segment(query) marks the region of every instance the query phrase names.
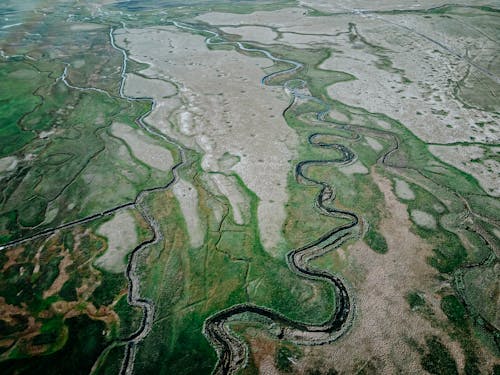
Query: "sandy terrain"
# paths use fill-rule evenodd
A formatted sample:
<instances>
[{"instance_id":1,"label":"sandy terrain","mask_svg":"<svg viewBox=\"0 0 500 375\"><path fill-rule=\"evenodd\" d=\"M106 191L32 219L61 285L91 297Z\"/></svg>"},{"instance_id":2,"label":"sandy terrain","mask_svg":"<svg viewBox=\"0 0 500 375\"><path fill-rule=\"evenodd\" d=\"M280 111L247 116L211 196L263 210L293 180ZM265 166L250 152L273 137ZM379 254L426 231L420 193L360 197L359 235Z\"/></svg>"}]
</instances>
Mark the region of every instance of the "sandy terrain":
<instances>
[{"instance_id":1,"label":"sandy terrain","mask_svg":"<svg viewBox=\"0 0 500 375\"><path fill-rule=\"evenodd\" d=\"M355 76L357 80L335 84L327 90L332 98L347 104L364 108L371 112L382 113L400 121L421 139L428 142L445 143L461 141L471 141L490 142L497 138L493 134L495 121L490 113L471 108L466 108L456 99L448 94L451 89L450 82L459 80L465 71L466 65L461 61L436 49L435 46L405 33L398 28L380 21L358 24L359 31L372 43L381 45L379 35L398 34L398 45L391 44L387 47L397 51L385 53L393 62L394 68L400 69L400 72L391 72L377 68L381 61L371 49L365 47L360 43L350 46L346 39L344 43L343 54L334 54L320 66L324 69L344 71ZM477 123L490 123L482 128ZM403 82L403 76L412 82ZM406 47L400 47L400 42Z\"/></svg>"},{"instance_id":2,"label":"sandy terrain","mask_svg":"<svg viewBox=\"0 0 500 375\"><path fill-rule=\"evenodd\" d=\"M70 26L71 31L81 32L84 31L92 31L101 29L106 28L106 26L101 24L87 23L75 23Z\"/></svg>"},{"instance_id":3,"label":"sandy terrain","mask_svg":"<svg viewBox=\"0 0 500 375\"><path fill-rule=\"evenodd\" d=\"M467 141L494 142L497 138L494 133L496 121L490 113L477 109L464 107L452 94L454 83L462 79L469 65L465 59L457 57L466 53L462 46L479 46L467 52L479 55L485 51L498 49L494 41L485 38L471 25L457 16L452 20L436 22L420 17L401 15L371 15L347 14L330 17L304 17L304 9L288 8L280 10L247 14L209 13L197 17L202 21L217 25L248 25L275 26L284 36L278 42L305 48L315 43L327 43L337 50L341 49L343 53L335 53L320 67L330 70L337 70L353 74L358 80L339 83L329 88L329 94L337 100L378 113L382 112L400 121L424 141L443 143ZM355 23L360 34L369 44L358 39L352 42L347 34L349 23ZM409 2L398 5L404 8L413 6ZM384 67L388 59L392 62L392 66ZM380 7L396 5L387 2ZM473 67L473 74L482 74ZM373 3L357 2L366 6ZM425 8L430 2L420 3ZM480 128L479 123L487 124ZM335 2L343 7L342 2Z\"/></svg>"},{"instance_id":4,"label":"sandy terrain","mask_svg":"<svg viewBox=\"0 0 500 375\"><path fill-rule=\"evenodd\" d=\"M381 151L383 150L383 146L377 139L370 137L365 137L367 143L373 150L377 151Z\"/></svg>"},{"instance_id":5,"label":"sandy terrain","mask_svg":"<svg viewBox=\"0 0 500 375\"><path fill-rule=\"evenodd\" d=\"M340 111L334 109L329 112L329 117L331 117L334 121L338 121L344 123L345 123L349 122L349 118L343 113Z\"/></svg>"},{"instance_id":6,"label":"sandy terrain","mask_svg":"<svg viewBox=\"0 0 500 375\"><path fill-rule=\"evenodd\" d=\"M232 25L236 26L241 25L261 25L269 27L276 27L291 26L303 23L305 10L300 8L286 8L275 11L259 11L248 14L236 14L228 13L212 12L200 15L195 19L214 25Z\"/></svg>"},{"instance_id":7,"label":"sandy terrain","mask_svg":"<svg viewBox=\"0 0 500 375\"><path fill-rule=\"evenodd\" d=\"M300 48L311 48L312 46L319 45L328 46L335 45L337 37L334 35L315 35L320 28L318 28L312 25L311 26L307 25L309 26L283 28L279 30L282 31L282 36L279 40L280 43L289 45ZM345 32L345 30L338 29L334 30L335 34ZM286 32L283 30L293 30L293 32ZM320 27L324 27L323 23Z\"/></svg>"},{"instance_id":8,"label":"sandy terrain","mask_svg":"<svg viewBox=\"0 0 500 375\"><path fill-rule=\"evenodd\" d=\"M368 170L365 165L364 165L358 160L354 162L354 163L346 165L341 165L336 168L343 173L348 175L357 174L368 174Z\"/></svg>"},{"instance_id":9,"label":"sandy terrain","mask_svg":"<svg viewBox=\"0 0 500 375\"><path fill-rule=\"evenodd\" d=\"M237 156L229 154L230 153L225 153L218 161L219 165L219 169L224 170L229 170L238 163L240 159Z\"/></svg>"},{"instance_id":10,"label":"sandy terrain","mask_svg":"<svg viewBox=\"0 0 500 375\"><path fill-rule=\"evenodd\" d=\"M162 133L170 135L174 135L171 122L169 120L175 110L182 106L182 100L177 96L164 99L157 99L154 109L151 113L145 120L145 122L152 125Z\"/></svg>"},{"instance_id":11,"label":"sandy terrain","mask_svg":"<svg viewBox=\"0 0 500 375\"><path fill-rule=\"evenodd\" d=\"M299 47L307 47L307 43L335 43L335 36L340 33L345 33L347 29L344 22L332 22L332 17L306 17L307 11L301 8L296 7L294 8L287 8L274 11L259 11L248 14L235 14L214 12L203 14L197 17L198 20L214 25L225 25L240 26L232 28L233 32L240 35L244 31L237 32L237 30L245 30L249 24L258 25L260 28L271 27L277 28L282 33L282 37L277 40L278 43L295 45ZM260 34L251 39L263 43L265 39L264 40Z\"/></svg>"},{"instance_id":12,"label":"sandy terrain","mask_svg":"<svg viewBox=\"0 0 500 375\"><path fill-rule=\"evenodd\" d=\"M203 154L202 166L205 171L219 171L218 160L227 152L240 158L239 162L226 172L236 172L247 186L259 196L258 219L262 242L269 251L281 242L281 230L285 217L284 205L287 200L286 181L290 165L288 161L293 158L293 150L297 142L296 134L288 126L279 114L289 103L282 89L264 86L259 82L264 75L262 68L272 65L270 60L258 57L249 57L234 51L208 51L203 37L179 30L174 27L162 27L145 32L141 30L117 30L116 35L117 43L126 46L134 59L149 63L150 67L140 73L150 77L161 77L177 83L184 105L179 110L183 112L192 112L192 122L187 114L180 117L177 130L165 126L170 135L181 135L181 142L190 136L191 141Z\"/></svg>"},{"instance_id":13,"label":"sandy terrain","mask_svg":"<svg viewBox=\"0 0 500 375\"><path fill-rule=\"evenodd\" d=\"M444 146L432 145L428 148L434 155L461 170L471 175L476 179L487 194L496 197L500 197L500 186L499 181L500 161L492 159L484 159L485 150L479 146L473 145L464 145ZM496 155L499 155L497 150Z\"/></svg>"},{"instance_id":14,"label":"sandy terrain","mask_svg":"<svg viewBox=\"0 0 500 375\"><path fill-rule=\"evenodd\" d=\"M194 248L200 247L204 241L204 232L200 218L198 208L198 194L196 189L192 184L180 178L173 186L173 193L178 201L186 223L187 229L190 239L190 245Z\"/></svg>"},{"instance_id":15,"label":"sandy terrain","mask_svg":"<svg viewBox=\"0 0 500 375\"><path fill-rule=\"evenodd\" d=\"M124 210L116 213L112 219L99 227L98 234L107 238L108 242L108 246L105 253L95 260L95 265L109 272L116 273L124 272L126 268L126 257L129 252L133 250L137 243L136 225L133 217L130 212Z\"/></svg>"},{"instance_id":16,"label":"sandy terrain","mask_svg":"<svg viewBox=\"0 0 500 375\"><path fill-rule=\"evenodd\" d=\"M170 151L160 146L155 144L153 140L149 137L141 130L135 129L125 124L119 123L113 123L112 127L111 127L113 135L124 140L130 147L135 157L149 166L164 171L170 171L173 165L173 159Z\"/></svg>"},{"instance_id":17,"label":"sandy terrain","mask_svg":"<svg viewBox=\"0 0 500 375\"><path fill-rule=\"evenodd\" d=\"M249 14L237 14L213 12L201 15L196 18L199 20L214 25L233 25L232 32L242 36L249 27L248 24L257 25L252 27L266 28L273 27L278 29L282 35L276 39L276 43L292 45L301 48L310 48L312 44L336 44L336 35L347 32L347 23L343 22L333 22L331 17L306 17L307 10L300 8L287 8L274 11L259 11ZM261 32L248 38L248 40L254 40L261 43L269 43L269 39L268 35Z\"/></svg>"}]
</instances>

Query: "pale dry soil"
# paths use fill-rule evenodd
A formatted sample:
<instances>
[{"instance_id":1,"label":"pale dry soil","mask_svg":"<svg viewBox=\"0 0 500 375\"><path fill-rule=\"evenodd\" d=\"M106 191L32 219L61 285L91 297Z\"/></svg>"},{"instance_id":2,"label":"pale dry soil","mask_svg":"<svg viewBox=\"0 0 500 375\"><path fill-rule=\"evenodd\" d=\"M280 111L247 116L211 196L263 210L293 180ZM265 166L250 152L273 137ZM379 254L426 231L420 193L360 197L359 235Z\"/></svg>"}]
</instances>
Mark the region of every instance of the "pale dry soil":
<instances>
[{"instance_id":1,"label":"pale dry soil","mask_svg":"<svg viewBox=\"0 0 500 375\"><path fill-rule=\"evenodd\" d=\"M342 112L338 110L334 109L332 109L331 111L330 109L329 116L335 121L345 123L349 122L349 118ZM375 139L373 138L372 138L370 139Z\"/></svg>"},{"instance_id":2,"label":"pale dry soil","mask_svg":"<svg viewBox=\"0 0 500 375\"><path fill-rule=\"evenodd\" d=\"M92 31L101 29L106 28L106 26L101 24L89 23L73 23L70 27L71 31L81 32L88 31Z\"/></svg>"},{"instance_id":3,"label":"pale dry soil","mask_svg":"<svg viewBox=\"0 0 500 375\"><path fill-rule=\"evenodd\" d=\"M405 200L414 200L415 198L415 194L412 190L407 182L403 180L395 178L395 193L398 198Z\"/></svg>"},{"instance_id":4,"label":"pale dry soil","mask_svg":"<svg viewBox=\"0 0 500 375\"><path fill-rule=\"evenodd\" d=\"M498 160L485 158L485 152L482 147L475 145L456 145L450 146L430 145L429 149L434 155L477 179L477 180L486 193L495 197L500 197L500 163ZM498 150L496 154L498 158Z\"/></svg>"},{"instance_id":5,"label":"pale dry soil","mask_svg":"<svg viewBox=\"0 0 500 375\"><path fill-rule=\"evenodd\" d=\"M386 48L383 54L360 41L351 44L346 35L336 41L341 44L342 54L334 54L319 67L326 70L338 70L352 74L356 80L334 84L327 91L332 98L353 106L360 107L375 113L383 113L390 117L398 120L421 139L427 142L444 143L463 141L493 142L498 138L495 133L495 119L491 113L477 109L466 107L451 94L453 83L459 81L465 73L468 64L418 36L396 26L392 23L408 24L409 20L401 16L384 16L389 22L376 18L362 18L357 25L359 33L366 38L369 43ZM417 29L426 32L429 27L424 19L419 18L413 21ZM381 69L383 55L392 61L392 67ZM469 43L484 43L471 37ZM347 22L349 18L336 18L341 22ZM488 123L482 128L476 124L481 122ZM485 44L493 43L486 40Z\"/></svg>"},{"instance_id":6,"label":"pale dry soil","mask_svg":"<svg viewBox=\"0 0 500 375\"><path fill-rule=\"evenodd\" d=\"M358 160L357 160L353 163L345 165L341 165L337 167L339 171L340 171L345 174L349 175L358 174L368 174L368 170L364 164L362 164L362 162Z\"/></svg>"},{"instance_id":7,"label":"pale dry soil","mask_svg":"<svg viewBox=\"0 0 500 375\"><path fill-rule=\"evenodd\" d=\"M368 145L374 150L378 152L383 150L383 146L377 139L370 137L365 137L365 139Z\"/></svg>"},{"instance_id":8,"label":"pale dry soil","mask_svg":"<svg viewBox=\"0 0 500 375\"><path fill-rule=\"evenodd\" d=\"M238 163L240 159L237 156L229 154L230 153L225 153L218 161L220 170L229 170Z\"/></svg>"},{"instance_id":9,"label":"pale dry soil","mask_svg":"<svg viewBox=\"0 0 500 375\"><path fill-rule=\"evenodd\" d=\"M150 67L140 73L144 76L162 78L173 82L178 86L181 105L177 111L174 127L163 121L158 128L187 146L194 148L203 153L202 168L207 172L238 173L246 186L259 197L258 221L263 246L272 253L282 241L282 228L285 218L284 205L288 198L286 188L287 174L291 167L289 160L294 159L297 134L288 126L280 114L290 101L281 88L263 86L260 81L265 74L262 69L273 64L267 58L246 56L235 51L209 51L205 44L204 37L171 27L158 27L149 29L135 30L131 29L115 31L117 43L128 49L132 59L148 63ZM240 161L228 170L221 171L218 162L225 153L237 156ZM153 113L147 121L151 121L156 118Z\"/></svg>"},{"instance_id":10,"label":"pale dry soil","mask_svg":"<svg viewBox=\"0 0 500 375\"><path fill-rule=\"evenodd\" d=\"M204 231L198 208L198 193L195 187L190 183L180 178L173 186L172 190L179 203L187 228L190 239L190 243L191 247L196 248L200 247L204 241Z\"/></svg>"},{"instance_id":11,"label":"pale dry soil","mask_svg":"<svg viewBox=\"0 0 500 375\"><path fill-rule=\"evenodd\" d=\"M158 100L162 98L171 96L176 94L177 91L175 86L168 82L156 79L148 79L136 74L130 73L126 77L124 91L127 96L139 98L146 97Z\"/></svg>"},{"instance_id":12,"label":"pale dry soil","mask_svg":"<svg viewBox=\"0 0 500 375\"><path fill-rule=\"evenodd\" d=\"M387 254L377 254L361 241L349 246L346 250L340 250L340 254L329 254L335 262L345 265L342 272L353 285L353 295L357 315L353 327L344 337L331 345L318 348L304 347L305 354L299 365L298 372L303 373L306 368L321 366L333 367L341 373L354 373L370 361L377 367L377 373L383 374L410 373L423 373L420 363L420 356L408 343L409 338L425 346L425 337L429 335L438 335L453 355L461 369L464 364L464 355L458 343L449 339L442 331L432 325L416 311L412 312L405 297L410 292L421 291L427 303L434 311L438 319L446 319L439 308L439 296L433 292L439 287L436 280L437 272L427 264L426 257L431 255L431 245L410 231L412 224L408 216L405 205L399 202L392 191L390 181L372 171L372 177L385 196L386 214L381 223L380 229L387 241L389 250Z\"/></svg>"},{"instance_id":13,"label":"pale dry soil","mask_svg":"<svg viewBox=\"0 0 500 375\"><path fill-rule=\"evenodd\" d=\"M384 9L417 9L438 6L444 3L435 1L411 2L374 2L362 1L336 2L310 0L301 3L320 9L334 11L350 11L346 14L316 17L307 16L305 8L290 8L274 11L260 11L249 14L209 13L198 16L199 20L215 25L233 25L233 30L254 25L259 27L274 26L283 34L277 42L301 48L310 48L318 43L333 50L332 56L321 65L322 69L351 73L356 80L334 84L327 90L333 99L377 113L383 113L400 121L422 140L435 143L468 142L479 142L498 143L497 127L498 121L493 114L480 109L464 106L453 94L454 87L465 75L469 67L473 76L484 75L458 55L467 55L487 66L475 56L493 56L498 49L498 45L493 38L484 37L487 33L471 23L466 16L454 15L453 19L428 19L421 16L405 15L362 15L350 12L355 8ZM498 180L498 163L493 160L487 160L484 166L476 168L475 175L489 194L499 194L489 181ZM360 35L353 42L347 34L349 22L355 24ZM444 162L453 163L452 155L441 153ZM331 117L340 116L339 120L346 120L345 116L337 111ZM264 39L255 37L259 42L264 43ZM438 41L433 42L425 37Z\"/></svg>"},{"instance_id":14,"label":"pale dry soil","mask_svg":"<svg viewBox=\"0 0 500 375\"><path fill-rule=\"evenodd\" d=\"M177 95L171 97L165 98L156 98L152 112L146 117L145 122L153 126L163 133L172 135L173 131L172 129L173 125L171 120L175 110L179 109L183 104L183 102L179 96ZM148 83L148 81L143 81L143 83ZM144 89L147 90L147 85Z\"/></svg>"},{"instance_id":15,"label":"pale dry soil","mask_svg":"<svg viewBox=\"0 0 500 375\"><path fill-rule=\"evenodd\" d=\"M293 8L287 8L274 11L258 11L248 14L235 14L214 12L203 14L197 17L198 20L214 25L225 25L225 27L232 26L233 33L239 33L239 35L243 35L245 29L250 25L257 27L277 28L282 34L281 38L276 40L281 44L297 44L297 46L306 48L308 43L334 43L336 33L347 31L342 25L335 23L331 17L310 17L306 16L307 12L303 9L297 7ZM252 40L265 44L268 40L266 34L262 33L252 35Z\"/></svg>"},{"instance_id":16,"label":"pale dry soil","mask_svg":"<svg viewBox=\"0 0 500 375\"><path fill-rule=\"evenodd\" d=\"M271 29L266 27L258 26L244 26L240 27L222 27L220 30L228 34L235 34L241 37L242 40L247 41L256 41L265 44L272 44L277 37L279 35Z\"/></svg>"},{"instance_id":17,"label":"pale dry soil","mask_svg":"<svg viewBox=\"0 0 500 375\"><path fill-rule=\"evenodd\" d=\"M137 159L151 167L165 172L170 171L173 165L173 158L169 150L159 145L155 144L154 140L143 132L142 130L132 128L132 127L122 123L115 123L111 127L113 135L125 141L129 146Z\"/></svg>"},{"instance_id":18,"label":"pale dry soil","mask_svg":"<svg viewBox=\"0 0 500 375\"><path fill-rule=\"evenodd\" d=\"M18 163L18 159L14 156L6 156L8 157L1 158L0 161L0 174L5 172L9 172L14 170L16 167Z\"/></svg>"},{"instance_id":19,"label":"pale dry soil","mask_svg":"<svg viewBox=\"0 0 500 375\"><path fill-rule=\"evenodd\" d=\"M250 207L250 203L238 185L236 179L232 176L228 176L221 174L211 174L210 179L215 185L215 190L221 194L226 196L231 206L233 217L235 223L241 225L248 223L249 219L248 214Z\"/></svg>"},{"instance_id":20,"label":"pale dry soil","mask_svg":"<svg viewBox=\"0 0 500 375\"><path fill-rule=\"evenodd\" d=\"M104 254L97 258L93 264L98 267L112 273L120 273L125 271L126 267L126 256L134 249L137 244L138 239L136 229L136 224L133 216L129 211L124 210L116 213L111 220L105 223L100 226L97 233L107 238L107 248Z\"/></svg>"},{"instance_id":21,"label":"pale dry soil","mask_svg":"<svg viewBox=\"0 0 500 375\"><path fill-rule=\"evenodd\" d=\"M413 222L419 226L423 228L433 230L431 229L436 229L437 224L435 219L434 216L427 212L419 210L413 210L410 212L410 216Z\"/></svg>"},{"instance_id":22,"label":"pale dry soil","mask_svg":"<svg viewBox=\"0 0 500 375\"><path fill-rule=\"evenodd\" d=\"M298 4L307 6L325 12L342 12L348 10L368 10L372 11L391 10L411 10L432 8L450 4L450 2L443 0L420 0L416 1L412 0L395 1L391 0L379 0L375 1L371 0L300 0ZM472 3L467 0L457 0L452 3L455 4L469 5ZM494 1L481 2L481 5L498 5L498 2Z\"/></svg>"}]
</instances>

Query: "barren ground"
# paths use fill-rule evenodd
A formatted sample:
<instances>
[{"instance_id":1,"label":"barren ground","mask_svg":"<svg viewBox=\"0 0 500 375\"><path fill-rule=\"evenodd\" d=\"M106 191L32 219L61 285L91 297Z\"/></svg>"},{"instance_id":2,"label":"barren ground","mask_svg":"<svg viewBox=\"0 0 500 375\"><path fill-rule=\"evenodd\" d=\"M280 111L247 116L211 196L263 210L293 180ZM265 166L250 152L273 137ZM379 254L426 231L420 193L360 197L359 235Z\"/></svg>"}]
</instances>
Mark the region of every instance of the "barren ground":
<instances>
[{"instance_id":1,"label":"barren ground","mask_svg":"<svg viewBox=\"0 0 500 375\"><path fill-rule=\"evenodd\" d=\"M439 286L435 281L436 271L426 263L426 259L431 253L431 246L410 231L411 224L405 206L398 201L392 191L390 181L372 171L372 177L384 194L387 216L382 221L380 228L387 241L389 250L385 255L377 254L360 241L348 247L345 274L347 279L354 281L354 301L356 305L357 317L354 325L349 333L331 346L320 348L304 348L305 356L300 366L327 364L342 373L353 373L370 361L380 374L413 373L422 373L419 354L408 343L412 339L423 345L426 335L437 335L444 338L448 337L443 332L433 326L417 312L412 312L405 298L408 293L416 291L424 291L425 301L434 308L438 318L443 319L443 315L439 308L439 297L432 292ZM462 351L458 343L448 339L445 343L455 357L459 366L463 366L464 362Z\"/></svg>"},{"instance_id":2,"label":"barren ground","mask_svg":"<svg viewBox=\"0 0 500 375\"><path fill-rule=\"evenodd\" d=\"M133 217L129 212L124 210L117 213L115 215L111 220L103 224L97 233L107 238L108 242L108 246L106 252L95 261L95 265L102 268L108 272L117 273L123 272L126 267L126 255L133 250L137 243L136 225Z\"/></svg>"},{"instance_id":3,"label":"barren ground","mask_svg":"<svg viewBox=\"0 0 500 375\"><path fill-rule=\"evenodd\" d=\"M115 136L124 140L132 150L133 155L147 165L165 172L170 171L173 165L173 159L170 151L160 146L155 144L153 140L149 137L141 130L135 129L125 124L119 123L114 123L112 126L112 132Z\"/></svg>"},{"instance_id":4,"label":"barren ground","mask_svg":"<svg viewBox=\"0 0 500 375\"><path fill-rule=\"evenodd\" d=\"M496 160L492 157L485 157L485 153L484 149L476 145L464 145L442 146L432 145L428 148L434 155L447 162L457 168L471 175L476 178L483 189L490 195L496 197L500 197L500 188L499 179L500 163L498 160L498 150L496 153Z\"/></svg>"},{"instance_id":5,"label":"barren ground","mask_svg":"<svg viewBox=\"0 0 500 375\"><path fill-rule=\"evenodd\" d=\"M264 247L270 251L278 246L281 240L281 230L285 217L284 205L287 201L286 180L290 167L289 161L293 156L293 149L297 141L295 133L287 126L283 118L277 115L288 105L288 99L281 89L264 86L259 82L265 74L261 68L271 65L271 61L260 57L249 57L233 51L208 51L203 37L171 27L162 27L149 30L120 30L116 32L117 42L129 49L133 59L149 63L150 67L140 73L149 77L161 77L175 82L180 88L180 94L184 104L180 111L192 113L181 115L177 129L161 128L177 138L193 145L203 153L202 167L206 171L219 171L218 161L226 152L239 157L240 161L227 172L236 172L248 188L255 192L260 199L258 210L258 221Z\"/></svg>"},{"instance_id":6,"label":"barren ground","mask_svg":"<svg viewBox=\"0 0 500 375\"><path fill-rule=\"evenodd\" d=\"M168 82L163 81L155 79L156 80L150 80L133 73L131 74L127 74L124 90L126 95L132 97L151 97L158 100L164 97L168 97L176 94L176 90L175 86Z\"/></svg>"},{"instance_id":7,"label":"barren ground","mask_svg":"<svg viewBox=\"0 0 500 375\"><path fill-rule=\"evenodd\" d=\"M195 187L191 184L181 178L180 180L175 183L172 190L180 205L187 226L187 230L189 234L191 247L196 248L202 246L204 239L204 232L198 210L198 194Z\"/></svg>"}]
</instances>

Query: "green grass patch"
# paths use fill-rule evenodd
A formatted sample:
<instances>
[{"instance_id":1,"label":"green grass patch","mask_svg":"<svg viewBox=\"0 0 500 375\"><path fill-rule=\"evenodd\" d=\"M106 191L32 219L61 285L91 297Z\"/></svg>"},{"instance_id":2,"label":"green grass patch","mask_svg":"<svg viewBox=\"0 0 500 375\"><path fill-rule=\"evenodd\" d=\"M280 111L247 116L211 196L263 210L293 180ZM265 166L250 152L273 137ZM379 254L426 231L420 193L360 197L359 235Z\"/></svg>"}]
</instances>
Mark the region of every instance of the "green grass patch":
<instances>
[{"instance_id":1,"label":"green grass patch","mask_svg":"<svg viewBox=\"0 0 500 375\"><path fill-rule=\"evenodd\" d=\"M386 241L382 234L381 234L371 226L370 226L364 238L368 246L373 250L378 253L383 254L387 253L388 249L388 246Z\"/></svg>"},{"instance_id":2,"label":"green grass patch","mask_svg":"<svg viewBox=\"0 0 500 375\"><path fill-rule=\"evenodd\" d=\"M102 333L105 327L103 322L90 320L88 317L81 316L67 320L69 332L66 344L62 349L52 354L44 356L33 356L28 358L16 359L10 359L0 363L0 371L4 374L24 373L25 374L37 373L42 375L47 374L73 374L77 375L82 374L88 374L92 366L100 353L106 345L106 341Z\"/></svg>"},{"instance_id":3,"label":"green grass patch","mask_svg":"<svg viewBox=\"0 0 500 375\"><path fill-rule=\"evenodd\" d=\"M460 328L467 328L466 312L465 308L455 295L447 295L442 298L441 303L441 310L445 313L449 320Z\"/></svg>"},{"instance_id":4,"label":"green grass patch","mask_svg":"<svg viewBox=\"0 0 500 375\"><path fill-rule=\"evenodd\" d=\"M452 239L449 243L449 246L442 246L433 249L434 256L427 258L428 263L442 273L452 273L459 267L463 264L467 257L467 253L465 249L458 239L454 237L449 237Z\"/></svg>"},{"instance_id":5,"label":"green grass patch","mask_svg":"<svg viewBox=\"0 0 500 375\"><path fill-rule=\"evenodd\" d=\"M415 310L419 308L424 307L426 303L425 300L419 292L411 292L406 295L406 299L409 305L412 310Z\"/></svg>"},{"instance_id":6,"label":"green grass patch","mask_svg":"<svg viewBox=\"0 0 500 375\"><path fill-rule=\"evenodd\" d=\"M422 366L428 373L439 375L458 375L457 365L453 357L448 350L441 342L438 337L434 336L426 339L427 348L427 352L422 356L421 361Z\"/></svg>"},{"instance_id":7,"label":"green grass patch","mask_svg":"<svg viewBox=\"0 0 500 375\"><path fill-rule=\"evenodd\" d=\"M100 286L95 290L92 296L92 300L96 306L105 306L109 305L113 302L115 298L122 290L127 289L128 282L123 273L114 274L106 272L101 272L102 277Z\"/></svg>"},{"instance_id":8,"label":"green grass patch","mask_svg":"<svg viewBox=\"0 0 500 375\"><path fill-rule=\"evenodd\" d=\"M277 346L275 356L275 362L277 369L286 373L290 373L293 372L293 362L291 361L296 361L300 359L302 355L301 351L296 347L291 345L286 345L280 344L282 345Z\"/></svg>"}]
</instances>

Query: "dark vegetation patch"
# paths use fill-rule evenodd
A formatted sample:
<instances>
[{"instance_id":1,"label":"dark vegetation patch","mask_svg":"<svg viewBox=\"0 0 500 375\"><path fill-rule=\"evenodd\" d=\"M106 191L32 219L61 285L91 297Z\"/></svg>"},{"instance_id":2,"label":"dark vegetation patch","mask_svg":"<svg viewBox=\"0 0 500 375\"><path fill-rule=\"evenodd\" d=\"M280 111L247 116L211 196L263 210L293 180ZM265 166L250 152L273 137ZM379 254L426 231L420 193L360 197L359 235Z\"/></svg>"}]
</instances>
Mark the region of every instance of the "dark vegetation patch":
<instances>
[{"instance_id":1,"label":"dark vegetation patch","mask_svg":"<svg viewBox=\"0 0 500 375\"><path fill-rule=\"evenodd\" d=\"M427 350L421 359L422 368L432 374L439 375L458 375L458 369L455 360L446 347L437 336L433 336L426 339Z\"/></svg>"},{"instance_id":2,"label":"dark vegetation patch","mask_svg":"<svg viewBox=\"0 0 500 375\"><path fill-rule=\"evenodd\" d=\"M421 293L417 292L411 292L407 294L406 299L411 309L414 310L418 309L425 306L426 303L424 297L422 297Z\"/></svg>"},{"instance_id":3,"label":"dark vegetation patch","mask_svg":"<svg viewBox=\"0 0 500 375\"><path fill-rule=\"evenodd\" d=\"M276 348L275 359L275 363L277 368L282 371L286 373L293 373L294 368L293 363L300 359L302 356L302 354L298 348L290 345L285 345L281 344Z\"/></svg>"},{"instance_id":4,"label":"dark vegetation patch","mask_svg":"<svg viewBox=\"0 0 500 375\"><path fill-rule=\"evenodd\" d=\"M68 319L66 323L68 327L68 338L64 347L60 350L52 354L43 356L34 356L26 358L14 359L10 359L0 363L0 372L7 375L14 374L58 374L88 374L98 356L107 344L107 340L103 337L102 333L105 328L104 323L92 320L84 316ZM52 334L48 333L39 340L45 340Z\"/></svg>"}]
</instances>

